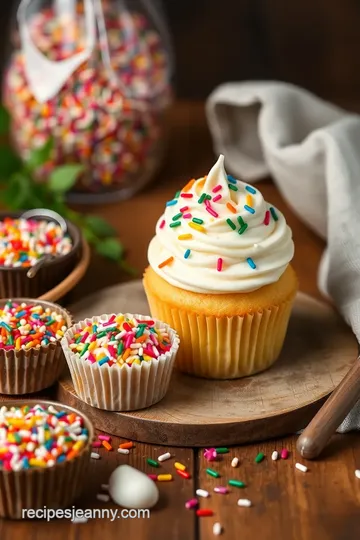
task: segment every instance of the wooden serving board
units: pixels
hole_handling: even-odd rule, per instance
[[[354,337],[331,307],[299,292],[296,299],[287,336],[281,356],[272,368],[258,375],[236,380],[222,381],[201,379],[174,372],[169,391],[161,402],[147,409],[129,413],[113,413],[90,407],[76,396],[69,374],[65,374],[58,386],[58,400],[81,410],[88,415],[96,427],[108,433],[148,443],[178,446],[210,446],[238,444],[258,440],[262,440],[295,432],[304,427],[346,373],[357,357],[357,346]],[[72,312],[78,320],[103,313],[122,312],[148,313],[148,307],[140,280],[123,285],[115,286],[95,294],[73,307]]]

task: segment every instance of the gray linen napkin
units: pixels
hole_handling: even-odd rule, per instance
[[[227,83],[219,87],[209,96],[206,107],[208,121],[216,152],[225,154],[227,167],[234,174],[249,182],[254,182],[268,175],[272,176],[284,198],[292,209],[306,225],[328,242],[319,268],[318,281],[321,291],[330,296],[359,341],[360,333],[360,116],[352,114],[323,101],[304,90],[288,84],[275,82]],[[343,432],[360,428],[360,401],[337,430]]]

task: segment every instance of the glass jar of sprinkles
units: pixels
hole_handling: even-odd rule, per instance
[[[39,179],[45,181],[52,168],[57,165],[72,162],[84,164],[84,171],[70,197],[76,202],[103,202],[130,197],[150,181],[160,167],[164,151],[164,134],[166,113],[172,99],[171,80],[172,66],[168,32],[156,0],[21,0],[17,14],[17,28],[12,37],[13,49],[4,80],[4,102],[12,117],[12,139],[21,156],[26,159],[33,148],[41,147],[51,136],[55,142],[50,161],[39,170]]]

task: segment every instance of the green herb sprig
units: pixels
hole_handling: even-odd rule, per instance
[[[50,137],[43,146],[32,150],[27,160],[23,161],[9,144],[10,136],[10,117],[8,111],[0,104],[0,200],[8,209],[13,211],[46,208],[53,210],[74,223],[81,229],[86,239],[94,248],[98,254],[117,263],[127,272],[134,273],[134,270],[127,265],[124,259],[124,248],[113,227],[101,217],[96,215],[85,215],[72,209],[66,204],[66,193],[73,188],[84,169],[82,164],[64,164],[53,169],[48,178],[48,182],[40,182],[35,180],[37,170],[49,160],[54,146],[54,140]]]

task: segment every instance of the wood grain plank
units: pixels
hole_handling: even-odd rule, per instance
[[[195,515],[188,512],[185,508],[185,502],[193,496],[194,490],[194,463],[192,450],[159,446],[152,446],[136,443],[129,455],[119,454],[116,449],[120,443],[126,441],[117,437],[112,437],[112,444],[115,450],[109,452],[103,448],[93,450],[101,455],[100,460],[91,460],[89,473],[82,497],[75,505],[78,509],[108,508],[122,510],[112,502],[104,503],[96,500],[96,495],[102,492],[100,484],[106,484],[112,471],[119,465],[128,464],[146,473],[173,473],[173,482],[157,482],[160,492],[160,499],[155,508],[150,511],[150,518],[126,519],[118,518],[113,521],[109,519],[97,519],[89,521],[85,524],[74,524],[64,519],[50,522],[29,520],[15,522],[0,520],[0,540],[12,540],[16,538],[25,538],[29,540],[62,540],[67,537],[71,540],[85,540],[104,537],[110,540],[115,540],[120,537],[147,540],[169,540],[170,536],[173,540],[195,540]],[[192,477],[189,481],[181,478],[175,473],[174,459],[163,462],[157,470],[146,463],[146,457],[156,458],[167,451],[176,456],[176,460],[185,464]]]
[[[243,540],[285,538],[289,540],[351,540],[358,537],[360,532],[360,524],[358,511],[360,499],[359,481],[354,474],[354,469],[360,465],[360,439],[356,434],[342,436],[336,435],[321,461],[304,462],[295,451],[296,436],[260,444],[232,448],[229,454],[224,454],[220,462],[208,463],[200,451],[197,460],[199,471],[199,486],[211,493],[209,499],[200,499],[200,506],[210,508],[215,512],[213,517],[200,518],[199,528],[201,540],[206,540],[211,537],[213,523],[220,522],[225,530],[221,538],[228,540],[241,537]],[[244,481],[247,487],[243,489],[229,486],[230,493],[226,495],[214,493],[213,488],[219,485],[226,485],[231,478]],[[274,449],[280,451],[285,447],[291,452],[287,460],[271,461],[271,454]],[[249,498],[254,505],[250,508],[237,507],[238,498]],[[215,479],[205,474],[208,466],[220,472],[221,478]],[[305,474],[295,469],[295,462],[306,463],[309,469]],[[266,456],[263,462],[258,464],[253,461],[259,452],[263,452]],[[229,465],[234,456],[239,457],[240,464],[235,470]]]

